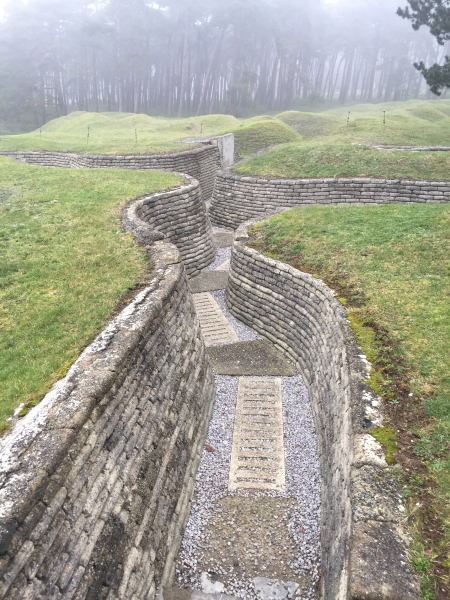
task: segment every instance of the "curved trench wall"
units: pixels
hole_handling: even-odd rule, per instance
[[[0,155],[14,156],[19,162],[35,165],[54,167],[79,168],[107,168],[145,170],[161,170],[185,173],[196,179],[200,182],[204,201],[208,201],[211,197],[214,187],[217,172],[220,167],[220,159],[219,148],[215,145],[209,144],[203,147],[172,154],[150,155],[126,155],[122,156],[102,155],[80,155],[71,153],[55,152],[0,152]]]
[[[374,203],[378,204],[408,202],[437,203],[450,201],[450,182],[442,181],[397,180],[360,178],[304,179],[265,179],[253,177],[243,177],[224,171],[218,172],[210,210],[211,221],[216,225],[236,229],[240,224],[252,219],[260,218],[281,208],[317,204],[329,204]]]
[[[156,266],[148,287],[125,309],[83,353],[63,380],[0,440],[0,598],[11,600],[41,598],[64,599],[153,599],[157,585],[170,581],[173,575],[173,562],[189,512],[189,505],[215,396],[213,373],[209,364],[180,254],[172,244],[156,240],[148,251]],[[134,229],[141,243],[148,243],[153,235],[148,225],[138,219]],[[129,210],[125,220],[130,225],[133,216]]]
[[[198,274],[215,259],[216,253],[210,221],[203,200],[199,182],[192,178],[179,173],[185,180],[185,185],[172,190],[153,194],[135,201],[126,210],[128,226],[135,230],[138,221],[142,226],[141,231],[145,230],[145,224],[151,225],[147,235],[150,242],[159,239],[166,238],[177,246],[183,260],[186,271],[189,276],[194,276]]]
[[[374,426],[381,425],[380,403],[378,398],[363,381],[368,379],[370,367],[356,344],[343,308],[335,299],[332,291],[320,281],[287,265],[263,256],[239,241],[234,242],[226,297],[229,309],[238,318],[271,341],[297,365],[308,387],[316,424],[323,483],[322,492],[322,524],[321,529],[323,598],[327,600],[417,600],[419,595],[417,579],[408,563],[408,541],[404,534],[404,515],[400,489],[387,466],[380,446],[367,432]],[[238,230],[237,240],[247,240],[246,227]]]

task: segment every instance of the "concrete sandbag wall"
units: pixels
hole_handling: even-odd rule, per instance
[[[171,154],[126,155],[120,156],[79,154],[60,152],[36,152],[28,151],[0,152],[0,155],[13,156],[20,162],[35,165],[53,167],[80,168],[94,168],[174,171],[187,174],[196,179],[200,182],[204,201],[208,201],[211,197],[214,187],[217,172],[220,167],[220,154],[217,145],[209,144],[202,147]]]
[[[437,203],[450,202],[450,181],[431,181],[358,178],[300,179],[269,179],[239,176],[226,171],[221,171],[217,175],[210,211],[211,219],[214,225],[236,229],[240,224],[252,219],[263,217],[283,207],[291,207],[319,204],[350,204],[354,203],[371,204],[381,204],[406,202]]]
[[[175,246],[165,241],[155,241],[148,250],[155,265],[149,285],[92,343],[53,390],[0,440],[0,598],[11,600],[42,598],[54,599],[135,598],[153,600],[157,586],[172,579],[174,560],[188,515],[195,478],[214,401],[214,378],[207,357],[181,257]],[[142,244],[150,242],[149,226],[141,221],[134,227]]]
[[[180,173],[179,175],[185,179],[185,185],[172,190],[152,194],[132,203],[127,210],[132,212],[129,218],[131,228],[139,221],[150,224],[153,240],[156,232],[161,232],[159,239],[166,237],[168,241],[174,243],[180,252],[188,276],[194,276],[198,274],[215,259],[216,253],[210,221],[203,201],[199,182],[192,178]]]
[[[367,431],[382,424],[380,400],[364,382],[369,378],[370,366],[356,344],[343,308],[336,300],[332,291],[320,281],[285,264],[268,258],[236,241],[233,248],[226,298],[229,309],[239,319],[272,342],[296,364],[307,384],[313,409],[318,437],[322,480],[322,522],[321,526],[323,599],[328,600],[359,600],[366,598],[381,600],[417,600],[419,593],[417,578],[408,563],[408,541],[405,535],[405,520],[401,490],[386,463],[381,447]],[[238,239],[246,240],[246,230],[244,226],[238,232]]]

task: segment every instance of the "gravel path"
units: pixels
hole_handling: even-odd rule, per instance
[[[223,264],[226,260],[230,259],[231,255],[231,249],[230,247],[228,248],[219,248],[217,249],[217,253],[215,261],[208,266],[205,270],[206,271],[211,271],[215,270]]]
[[[299,583],[296,599],[318,599],[317,586],[320,570],[320,499],[321,485],[315,428],[307,391],[301,376],[282,378],[282,393],[286,484],[284,492],[240,490],[233,494],[228,491],[228,482],[235,410],[239,377],[216,376],[216,402],[200,467],[197,475],[191,511],[176,566],[176,586],[202,590],[201,574],[207,572],[212,580],[221,582],[225,587],[224,592],[250,600],[257,598],[252,582],[254,577],[266,577]],[[225,305],[225,291],[211,292],[241,341],[260,339],[259,336],[230,314]],[[215,269],[231,256],[231,248],[219,249],[217,259],[207,270]]]

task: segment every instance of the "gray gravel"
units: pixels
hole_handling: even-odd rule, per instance
[[[226,291],[222,290],[210,292],[223,312],[226,318],[236,333],[238,337],[239,341],[250,341],[258,339],[263,339],[259,335],[252,330],[237,319],[229,312],[226,306],[225,299],[225,292]]]
[[[214,226],[212,228],[213,233],[228,233],[232,231],[234,230],[231,228],[222,228]]]
[[[307,390],[301,376],[291,378],[282,378],[285,457],[286,481],[286,492],[288,496],[296,499],[298,503],[292,521],[288,526],[289,532],[299,548],[298,555],[293,557],[291,568],[300,574],[311,574],[317,582],[317,568],[320,562],[320,521],[321,479],[315,427]]]
[[[320,560],[320,476],[316,435],[307,392],[301,376],[282,379],[286,483],[286,492],[255,492],[248,490],[236,492],[242,496],[265,496],[293,498],[298,502],[295,510],[286,518],[289,534],[296,547],[290,566],[299,576],[309,575],[317,583]],[[222,511],[217,500],[231,494],[227,490],[238,377],[216,376],[217,391],[216,402],[206,442],[213,447],[215,452],[204,451],[196,482],[193,502],[178,561],[183,564],[183,573],[177,572],[177,585],[201,589],[200,579],[201,569],[197,569],[202,547],[208,539],[206,532],[209,521]],[[252,581],[236,581],[232,589],[225,588],[225,593],[232,593],[242,598],[255,599]],[[313,586],[301,598],[312,598],[316,596]],[[223,575],[221,566],[217,565],[214,570]]]
[[[208,266],[204,271],[210,271],[215,270],[223,264],[227,260],[231,258],[231,247],[226,248],[218,248],[216,257],[215,261]]]

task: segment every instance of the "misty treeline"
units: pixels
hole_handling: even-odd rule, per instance
[[[8,6],[5,19],[0,25],[0,121],[36,126],[73,110],[134,112],[175,116],[227,112],[240,116],[263,110],[280,111],[319,102],[380,101],[409,99],[427,91],[422,76],[411,66],[418,60],[438,61],[446,52],[427,31],[415,31],[395,14],[400,0],[233,0],[162,0],[158,4],[142,0],[31,0],[26,4],[15,2]]]

